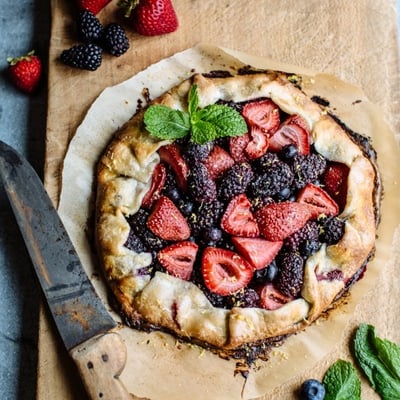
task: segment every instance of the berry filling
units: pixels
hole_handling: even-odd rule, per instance
[[[188,138],[179,139],[159,149],[160,163],[155,167],[150,188],[144,197],[141,208],[133,215],[127,217],[131,230],[125,246],[136,252],[148,252],[152,254],[152,263],[143,273],[153,274],[158,270],[191,282],[200,287],[213,305],[221,308],[244,307],[256,307],[274,310],[299,297],[302,289],[305,261],[324,244],[328,246],[338,243],[344,234],[344,221],[339,217],[346,201],[348,166],[327,160],[315,150],[306,121],[298,115],[286,115],[269,99],[258,99],[249,102],[225,104],[241,112],[247,124],[248,132],[240,136],[218,138],[203,144],[196,144]],[[344,279],[338,271],[317,276],[318,280]]]

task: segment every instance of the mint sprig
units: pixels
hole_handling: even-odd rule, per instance
[[[197,85],[192,85],[189,94],[187,112],[170,108],[164,105],[151,105],[146,111],[144,115],[144,120],[145,126],[150,135],[156,138],[164,140],[166,139],[173,140],[185,137],[186,135],[190,134],[190,141],[201,144],[223,137],[232,136],[240,136],[247,132],[247,126],[245,120],[237,111],[230,107],[225,105],[215,104],[208,105],[203,108],[199,108],[199,99]]]

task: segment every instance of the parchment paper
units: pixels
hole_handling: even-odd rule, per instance
[[[144,88],[148,88],[151,98],[156,97],[194,73],[220,69],[236,69],[244,65],[250,65],[257,68],[274,69],[300,74],[303,78],[303,88],[309,96],[316,94],[329,100],[333,112],[341,118],[350,128],[372,138],[373,144],[378,153],[378,161],[384,187],[381,221],[374,260],[368,266],[366,275],[352,288],[351,293],[340,305],[302,332],[288,338],[282,346],[273,350],[269,361],[256,363],[246,382],[240,374],[235,375],[235,361],[225,361],[199,347],[178,342],[171,336],[159,332],[145,333],[122,326],[120,330],[128,349],[128,361],[121,378],[128,389],[137,396],[155,400],[208,399],[222,400],[249,399],[258,398],[312,366],[334,348],[352,317],[356,306],[373,286],[379,274],[388,263],[394,262],[394,240],[398,241],[396,231],[400,222],[400,192],[394,167],[399,159],[398,147],[393,134],[381,117],[383,113],[370,103],[361,90],[332,76],[281,63],[275,61],[205,44],[201,44],[153,65],[121,84],[105,89],[91,106],[70,144],[64,162],[59,212],[82,260],[84,266],[105,303],[108,304],[107,291],[91,249],[90,225],[93,200],[94,167],[97,161],[114,132],[135,113]],[[119,318],[109,307],[115,318]]]

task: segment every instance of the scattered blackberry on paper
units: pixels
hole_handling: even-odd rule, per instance
[[[101,64],[102,60],[102,48],[94,44],[81,44],[79,45],[75,45],[69,49],[63,51],[61,55],[61,61],[65,64],[74,68],[83,69],[91,71],[95,71]]]
[[[78,33],[81,40],[86,43],[97,43],[101,38],[103,34],[103,27],[98,18],[91,12],[87,10],[79,12],[78,21]]]
[[[104,50],[113,55],[117,57],[121,56],[123,54],[128,50],[130,46],[128,38],[122,26],[116,23],[109,23],[104,29],[102,41],[102,46]]]

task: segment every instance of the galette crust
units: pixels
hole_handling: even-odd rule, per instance
[[[143,320],[152,325],[165,328],[184,338],[202,342],[220,349],[233,349],[244,344],[295,332],[305,327],[327,309],[353,276],[366,261],[374,248],[376,233],[376,212],[375,186],[377,179],[376,168],[359,147],[322,107],[315,103],[291,82],[287,74],[275,72],[268,72],[222,78],[208,78],[199,74],[185,81],[153,102],[186,111],[188,93],[192,82],[197,84],[201,107],[221,100],[238,102],[269,96],[285,113],[301,115],[308,123],[316,150],[328,159],[346,164],[349,168],[347,203],[341,215],[345,221],[345,233],[339,244],[330,246],[323,245],[305,264],[304,281],[301,297],[274,311],[257,308],[235,308],[228,310],[214,307],[199,288],[193,284],[158,271],[153,278],[140,273],[141,269],[151,264],[151,256],[147,253],[137,254],[124,246],[130,230],[126,217],[137,212],[150,185],[152,171],[159,160],[157,149],[169,142],[153,140],[146,132],[143,125],[143,111],[138,112],[116,134],[99,162],[97,175],[96,238],[98,253],[106,278],[126,317],[132,320]],[[340,270],[344,279],[328,279],[329,272]]]

